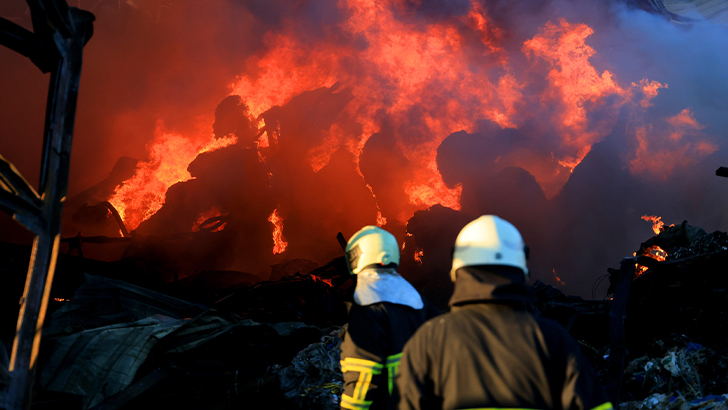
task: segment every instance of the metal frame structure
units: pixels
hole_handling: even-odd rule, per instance
[[[28,409],[30,405],[41,335],[59,247],[62,206],[67,192],[72,140],[82,60],[83,48],[92,35],[94,17],[92,13],[68,6],[66,0],[27,0],[31,13],[33,32],[0,17],[0,44],[29,58],[44,73],[51,73],[46,112],[39,192],[35,190],[22,176],[12,164],[0,156],[0,208],[35,235],[23,297],[20,301],[20,312],[9,367],[10,383],[0,396],[0,407],[7,409]]]

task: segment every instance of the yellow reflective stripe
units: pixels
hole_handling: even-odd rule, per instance
[[[342,394],[341,405],[342,408],[350,409],[355,410],[368,410],[371,405],[373,401],[357,400],[345,394]]]
[[[349,398],[354,401],[349,402],[352,406],[356,405],[356,407],[350,407],[359,409],[368,407],[371,403],[364,400],[370,387],[373,376],[381,374],[385,365],[372,361],[358,358],[346,357],[341,363],[342,372],[349,372],[347,371],[359,372],[359,377],[355,385],[353,396]],[[343,398],[342,405],[343,407]]]
[[[399,353],[399,354],[388,356],[386,360],[386,365],[388,372],[388,387],[389,393],[391,396],[393,389],[394,383],[394,379],[398,371],[399,362],[403,353]]]
[[[608,410],[613,409],[613,406],[611,402],[606,402],[592,409],[593,410]]]
[[[372,373],[366,372],[361,372],[358,380],[355,386],[354,393],[354,398],[358,400],[362,400],[363,401],[366,397],[367,392],[371,383],[372,377]]]
[[[365,372],[370,372],[376,375],[380,374],[384,366],[382,364],[372,361],[361,359],[348,357],[341,361],[340,360],[342,372],[350,371]]]

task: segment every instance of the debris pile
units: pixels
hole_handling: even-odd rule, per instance
[[[53,312],[44,329],[39,364],[36,402],[53,403],[75,409],[150,407],[188,407],[203,403],[209,408],[338,409],[343,383],[338,356],[346,320],[346,302],[351,300],[355,283],[341,257],[317,269],[304,259],[277,266],[271,280],[254,283],[254,278],[238,271],[207,271],[173,282],[151,286],[149,280],[135,274],[126,275],[135,284],[120,280],[126,265],[85,262],[74,266],[79,259],[65,257],[57,279],[68,283],[53,289]],[[610,373],[616,354],[610,319],[617,304],[610,300],[587,300],[567,294],[538,280],[532,287],[538,300],[529,307],[534,313],[559,322],[576,338],[606,384],[617,374],[621,410],[662,409],[728,409],[728,274],[728,234],[717,232],[710,234],[685,223],[668,228],[644,243],[636,254],[647,255],[656,245],[667,255],[663,261],[644,262],[649,267],[633,276],[626,294],[625,325],[624,372]],[[93,274],[69,274],[73,267]],[[621,271],[610,269],[610,283]]]
[[[650,346],[648,353],[631,361],[624,371],[624,387],[622,394],[625,399],[644,403],[652,401],[659,395],[669,399],[672,407],[676,400],[681,400],[684,405],[709,397],[719,397],[728,391],[728,361],[726,357],[683,336],[657,341]]]

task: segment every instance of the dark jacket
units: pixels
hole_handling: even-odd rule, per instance
[[[466,409],[489,408],[528,409],[593,409],[604,410],[612,408],[591,366],[583,356],[578,344],[559,323],[532,315],[525,310],[525,303],[535,299],[520,270],[502,267],[467,267],[458,269],[454,292],[450,302],[452,311],[425,323],[406,344],[401,361],[395,394],[399,409]]]
[[[402,350],[406,342],[417,329],[429,319],[440,313],[430,302],[423,298],[424,308],[417,310],[405,305],[383,302],[365,306],[354,304],[350,308],[348,327],[341,348],[341,364],[344,380],[344,390],[342,395],[341,408],[352,409],[381,409],[386,407],[386,403],[393,388],[393,376],[397,371]]]

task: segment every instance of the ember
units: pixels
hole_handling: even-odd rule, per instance
[[[420,264],[422,264],[422,259],[424,255],[424,251],[420,249],[419,249],[415,251],[414,256],[414,260],[418,262]]]
[[[667,252],[660,247],[656,245],[646,248],[642,255],[650,257],[658,261],[665,261],[668,256]],[[642,275],[643,273],[647,271],[648,267],[639,264],[635,264],[635,277]],[[636,252],[634,255],[636,256]]]

